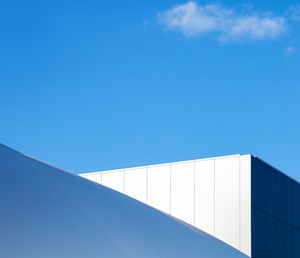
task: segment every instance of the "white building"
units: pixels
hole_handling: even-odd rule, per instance
[[[250,257],[261,258],[269,257],[276,258],[300,258],[300,188],[299,183],[291,179],[261,160],[250,155],[234,155],[220,157],[130,168],[81,174],[81,176],[130,196],[159,210],[171,215],[221,240]]]

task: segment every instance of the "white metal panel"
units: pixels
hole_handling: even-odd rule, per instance
[[[124,193],[130,196],[131,197],[143,202],[146,203],[147,193],[147,168],[145,167],[140,167],[142,168],[137,168],[125,169],[124,175],[125,177],[125,189]]]
[[[123,193],[124,189],[124,169],[119,169],[121,170],[114,170],[102,172],[102,184],[113,189]]]
[[[193,225],[194,223],[194,193],[195,195],[194,188],[194,161],[189,162],[172,163],[171,167],[171,215],[172,215],[184,221]]]
[[[132,197],[197,227],[233,246],[249,256],[251,256],[251,155],[245,155],[241,156],[235,155],[215,158],[158,165],[120,170],[104,171],[102,177],[102,184],[122,192]],[[81,175],[99,183],[101,176],[98,172],[98,179],[93,175]]]
[[[239,204],[240,200],[239,175],[239,156],[234,157],[226,158],[216,158],[215,161],[215,236],[227,243],[238,249],[239,249],[239,229],[240,220],[239,212],[240,214]]]
[[[102,183],[102,173],[100,172],[97,172],[93,173],[81,174],[81,176],[85,178],[100,184]]]
[[[164,165],[150,166],[148,168],[148,205],[149,205],[169,214],[170,212],[170,165],[168,164],[162,164]]]
[[[205,160],[199,160],[195,161],[195,226],[212,235],[214,234],[214,159],[207,159]]]
[[[240,157],[240,251],[241,251],[251,257],[251,155],[244,155]]]

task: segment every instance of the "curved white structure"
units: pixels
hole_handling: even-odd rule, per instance
[[[11,258],[70,257],[74,258],[79,257],[122,257],[126,258],[155,257],[174,257],[237,258],[246,256],[220,241],[161,212],[118,192],[85,179],[72,173],[67,172],[24,155],[0,145],[0,257]],[[135,175],[133,170],[131,175],[127,177],[130,186],[130,177]],[[176,211],[176,204],[172,203],[173,207]],[[148,195],[149,200],[155,197]],[[164,204],[165,200],[163,199],[159,203]],[[135,192],[134,188],[128,188]]]

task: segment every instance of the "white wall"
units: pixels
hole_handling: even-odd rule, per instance
[[[171,181],[170,174],[171,168],[170,164],[164,164],[160,165],[148,166],[148,183],[147,187],[148,193],[148,200],[147,204],[160,210],[166,213],[171,213],[170,207],[171,207],[170,199],[171,187],[170,189]]]
[[[125,190],[124,188],[124,193],[142,202],[147,203],[147,169],[146,167],[142,167],[140,168],[136,168],[126,169],[124,173],[124,178],[125,182],[124,184]]]
[[[195,226],[212,235],[216,234],[215,233],[214,217],[215,209],[215,205],[214,201],[215,197],[214,181],[215,177],[214,166],[214,159],[208,159],[206,160],[199,160],[195,161]]]
[[[239,181],[240,177],[239,164],[239,157],[234,157],[230,158],[215,159],[215,236],[220,239],[238,249],[239,249],[239,241],[240,237],[239,232],[240,220],[239,222],[240,216],[239,212],[240,188]]]
[[[234,155],[207,159],[203,159],[165,164],[125,169],[82,174],[81,176],[117,190],[186,222],[214,236],[241,251],[251,257],[251,155]]]
[[[194,177],[194,161],[190,161],[186,162],[171,163],[171,215],[184,221],[194,226],[194,207],[195,199],[194,201],[195,193],[194,195],[195,190],[194,183],[195,182]]]
[[[240,246],[239,250],[248,255],[251,256],[251,155],[241,155],[240,158]]]

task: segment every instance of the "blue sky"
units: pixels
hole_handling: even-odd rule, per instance
[[[179,1],[61,1],[9,1],[0,5],[0,142],[20,151],[75,172],[83,172],[240,153],[256,155],[300,181],[300,6],[298,1],[242,1],[199,1],[195,2]]]

